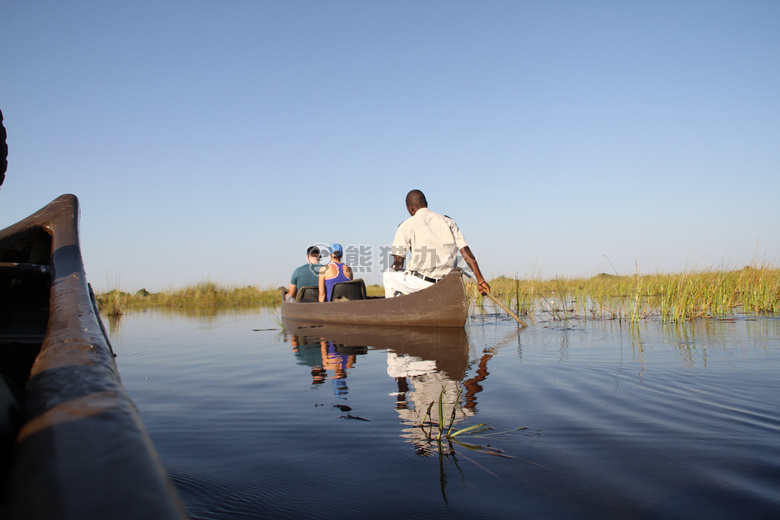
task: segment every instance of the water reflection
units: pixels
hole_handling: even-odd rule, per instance
[[[440,426],[452,426],[476,415],[477,411],[477,394],[483,390],[480,384],[488,375],[487,362],[493,356],[493,352],[486,352],[480,360],[476,375],[464,381],[465,375],[468,368],[468,344],[463,336],[464,342],[459,348],[454,344],[448,345],[453,349],[452,353],[444,358],[435,356],[433,351],[426,352],[419,348],[414,355],[387,350],[387,374],[396,381],[398,390],[396,394],[395,409],[404,426],[401,437],[415,445],[417,454],[425,456],[441,453],[442,445],[434,441],[432,432]],[[458,363],[457,372],[440,370],[437,365],[444,365],[444,359],[449,359],[450,364]]]
[[[356,360],[356,355],[368,353],[368,346],[350,346],[338,344],[322,335],[308,333],[288,333],[285,339],[291,343],[292,350],[299,364],[311,367],[312,385],[324,384],[330,379],[334,394],[337,398],[345,400],[348,393],[348,387],[347,382],[348,370],[354,367]]]
[[[343,398],[348,391],[347,380],[349,371],[355,364],[355,354],[364,354],[370,349],[386,350],[387,374],[396,384],[394,407],[404,426],[401,436],[414,445],[417,454],[428,455],[437,450],[422,424],[457,424],[477,414],[477,395],[483,388],[481,384],[489,374],[487,365],[494,352],[487,349],[478,360],[475,376],[465,379],[470,368],[468,337],[464,329],[430,328],[413,328],[320,325],[285,321],[284,326],[297,363],[312,367],[312,384],[320,384],[331,379],[335,396]],[[446,416],[440,417],[440,408]]]
[[[336,397],[346,400],[348,374],[356,363],[356,355],[365,354],[369,349],[386,351],[387,375],[395,381],[394,408],[403,426],[399,436],[414,446],[417,456],[438,456],[439,476],[443,501],[447,502],[446,488],[448,468],[454,467],[462,477],[462,472],[455,450],[455,445],[468,450],[489,451],[494,455],[501,453],[497,449],[465,443],[462,439],[440,435],[441,430],[453,432],[460,428],[458,424],[475,416],[478,411],[477,395],[483,390],[482,384],[489,375],[488,364],[494,354],[493,349],[487,348],[476,362],[474,376],[466,378],[470,368],[468,337],[464,329],[375,327],[322,325],[285,321],[286,340],[290,343],[298,363],[311,367],[313,384],[321,384],[330,379]],[[346,414],[340,417],[355,419],[363,419],[351,414],[352,408],[344,404],[333,406]]]
[[[216,322],[148,313],[124,315],[122,337],[112,336],[120,374],[194,518],[304,517],[314,510],[340,511],[349,518],[421,516],[432,518],[490,517],[591,518],[778,517],[780,402],[780,318],[712,320],[670,325],[655,321],[588,320],[566,330],[538,325],[518,331],[512,323],[470,323],[452,339],[403,329],[399,334],[332,333],[323,328],[293,329],[284,337],[274,314],[260,312],[243,320],[227,314]],[[489,457],[453,443],[454,455],[421,437],[417,419],[437,395],[437,384],[445,383],[446,402],[456,402],[457,429],[488,422],[501,434],[489,439],[513,459]],[[343,369],[347,400],[337,398],[332,384]],[[510,428],[528,426],[531,430],[509,435]],[[372,422],[349,421],[363,416]]]
[[[186,318],[196,320],[201,324],[220,323],[226,318],[236,319],[256,316],[258,312],[258,306],[217,306],[213,305],[195,306],[154,306],[123,309],[121,314],[109,314],[102,310],[100,316],[104,323],[108,323],[110,335],[121,334],[125,317],[132,321],[145,317],[153,317],[157,319],[167,319],[172,321],[181,318]],[[261,307],[264,311],[266,308]]]

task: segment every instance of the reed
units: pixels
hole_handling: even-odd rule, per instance
[[[169,289],[158,292],[152,292],[142,289],[135,293],[130,293],[115,289],[96,295],[99,310],[111,316],[120,316],[129,309],[152,308],[202,308],[225,307],[276,306],[281,300],[281,292],[279,288],[270,288],[262,289],[252,286],[241,287],[225,286],[209,281],[204,281],[197,284],[176,289]],[[384,295],[384,288],[379,285],[369,285],[366,292],[370,296]]]
[[[590,278],[572,278],[558,277],[551,279],[510,277],[500,276],[489,281],[494,296],[502,300],[508,307],[517,309],[517,315],[533,318],[537,312],[553,321],[577,318],[629,320],[633,322],[651,317],[677,322],[705,317],[728,316],[736,313],[761,314],[780,314],[780,268],[765,265],[734,270],[705,269],[700,271],[673,274],[633,275],[614,275],[603,273]],[[116,289],[96,295],[99,309],[113,316],[120,316],[129,309],[153,307],[184,308],[274,306],[280,303],[280,292],[278,288],[239,287],[223,286],[209,280],[180,289],[171,289],[153,293],[143,289],[133,294]],[[467,294],[474,303],[475,312],[486,314],[485,304],[473,281],[466,281]],[[380,296],[385,293],[381,285],[368,285],[368,296]]]
[[[367,285],[366,289],[367,295],[371,297],[376,296],[385,296],[385,291],[382,285],[371,284],[373,285]]]
[[[150,292],[144,289],[132,294],[116,289],[96,295],[99,311],[111,314],[122,313],[129,309],[138,308],[163,307],[174,307],[189,308],[206,307],[273,306],[278,304],[280,300],[280,289],[261,289],[252,286],[246,287],[238,287],[222,286],[213,282],[206,281],[179,289],[171,289],[158,292]]]
[[[97,298],[99,308],[112,318],[116,318],[122,316],[125,311],[127,294],[117,290],[113,290]]]
[[[522,298],[525,302],[533,301],[537,309],[555,320],[582,317],[636,321],[650,317],[659,317],[665,321],[682,321],[705,317],[726,316],[736,313],[761,314],[777,314],[780,310],[780,269],[766,265],[735,270],[704,269],[700,271],[668,274],[618,276],[603,273],[591,278],[556,278],[552,280],[522,280],[499,277],[490,282],[494,295],[506,298]],[[534,312],[530,304],[523,302],[523,307],[528,307],[527,313]]]
[[[461,440],[459,436],[466,434],[477,437],[484,436],[485,432],[493,430],[488,423],[482,423],[458,429],[455,428],[457,407],[462,397],[462,387],[459,388],[455,402],[448,411],[446,401],[446,390],[443,386],[438,399],[430,403],[425,414],[418,426],[422,431],[425,438],[429,443],[434,444],[440,455],[449,455],[454,454],[454,444],[469,450],[512,459],[502,451],[491,446],[468,443]],[[437,409],[437,417],[432,416],[431,411],[435,405]],[[525,430],[528,428],[522,427],[511,431]]]

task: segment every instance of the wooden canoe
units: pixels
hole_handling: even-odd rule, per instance
[[[356,300],[316,303],[281,302],[282,319],[306,321],[314,323],[327,323],[353,325],[369,325],[419,327],[464,327],[468,311],[468,302],[462,279],[462,269],[455,269],[440,281],[430,287],[418,292],[393,298],[370,298],[363,300]]]
[[[110,345],[85,276],[78,236],[78,201],[74,195],[63,195],[30,217],[0,231],[0,403],[2,410],[0,425],[3,491],[0,500],[0,518],[81,519],[89,518],[164,519],[187,519],[187,514],[143,426],[135,408],[121,384]]]

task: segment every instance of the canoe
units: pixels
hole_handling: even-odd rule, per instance
[[[78,199],[65,194],[31,216],[0,231],[0,433],[3,490],[0,499],[0,518],[81,519],[85,518],[180,519],[188,516],[143,426],[133,403],[123,389],[109,342],[84,272],[78,234]]]
[[[468,311],[468,301],[462,279],[462,269],[455,269],[440,281],[419,292],[392,298],[371,298],[360,300],[304,303],[283,301],[281,305],[282,319],[306,321],[314,323],[327,323],[353,325],[369,325],[419,327],[464,327]]]

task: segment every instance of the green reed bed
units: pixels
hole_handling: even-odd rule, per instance
[[[556,321],[574,318],[637,320],[657,316],[666,321],[683,321],[702,317],[727,316],[735,313],[780,314],[780,268],[761,266],[734,270],[706,270],[673,274],[617,276],[603,273],[590,278],[519,279],[502,276],[489,281],[493,294],[519,315],[534,318],[537,313]],[[279,304],[281,294],[279,288],[236,287],[222,286],[212,282],[202,282],[196,285],[153,293],[143,290],[133,293],[115,290],[97,294],[99,310],[117,317],[129,309],[155,307],[186,308],[254,306],[273,306]],[[478,312],[484,312],[483,301],[473,281],[466,281],[467,291]],[[384,295],[383,287],[371,284],[367,289],[369,296]]]
[[[491,291],[494,296],[502,300],[510,309],[514,310],[517,315],[527,316],[532,314],[535,309],[540,282],[536,280],[523,280],[510,278],[503,276],[488,281],[491,287]],[[477,310],[483,314],[485,311],[483,303],[490,300],[481,296],[474,281],[464,278],[467,294],[471,300],[475,302]]]
[[[178,289],[170,289],[159,292],[150,292],[144,289],[131,294],[117,289],[96,295],[99,310],[111,316],[120,316],[129,309],[158,307],[163,308],[194,308],[264,306],[274,306],[279,304],[281,300],[281,290],[277,288],[261,289],[253,286],[243,287],[224,286],[211,282],[202,282],[198,284]],[[368,296],[384,295],[383,287],[376,285],[368,285],[367,290]]]
[[[556,320],[572,317],[637,320],[652,317],[660,317],[666,321],[681,321],[704,317],[727,316],[736,313],[763,314],[777,314],[780,310],[780,269],[767,266],[730,270],[707,269],[702,271],[667,274],[621,276],[602,274],[589,278],[558,278],[551,280],[519,280],[501,277],[490,282],[494,295],[523,310],[517,314],[532,316],[535,310]]]
[[[158,292],[150,292],[143,289],[135,293],[130,293],[119,290],[114,290],[96,295],[99,309],[109,315],[121,315],[127,310],[135,308],[164,307],[186,307],[245,306],[270,306],[278,304],[280,300],[280,289],[261,289],[252,286],[246,287],[236,287],[222,286],[212,282],[203,282],[198,284],[178,289],[171,289]]]

